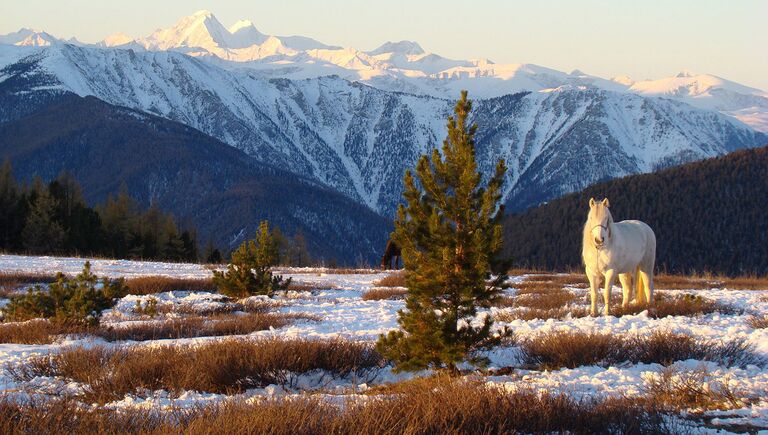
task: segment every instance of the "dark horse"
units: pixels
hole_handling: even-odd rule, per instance
[[[387,243],[384,253],[381,260],[381,268],[387,270],[396,269],[400,268],[401,249],[394,241],[390,239]]]

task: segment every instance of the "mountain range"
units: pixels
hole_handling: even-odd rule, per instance
[[[454,60],[426,51],[415,41],[386,42],[376,49],[368,51],[326,44],[308,37],[267,35],[259,31],[250,20],[241,20],[226,28],[210,11],[202,10],[180,20],[170,27],[157,30],[148,36],[133,38],[121,33],[111,35],[96,44],[85,44],[75,39],[58,39],[46,32],[26,29],[0,37],[0,43],[24,46],[48,46],[62,42],[85,46],[123,48],[137,50],[162,51],[172,50],[204,59],[226,69],[248,69],[252,74],[267,78],[274,77],[294,79],[312,78],[334,74],[350,81],[362,82],[383,90],[406,92],[443,98],[456,98],[460,90],[467,89],[474,98],[490,98],[523,91],[539,91],[568,86],[582,86],[675,99],[703,109],[715,110],[736,118],[760,131],[768,131],[768,93],[708,74],[695,74],[684,71],[673,77],[657,79],[634,80],[627,76],[602,78],[576,70],[568,73],[532,64],[498,64],[486,59]]]
[[[57,39],[49,34],[25,29],[0,37],[0,86],[6,89],[0,109],[0,125],[29,117],[56,101],[60,94],[94,98],[117,110],[190,126],[209,138],[206,143],[226,144],[253,162],[236,170],[253,171],[253,182],[264,166],[295,182],[295,201],[300,202],[303,187],[311,198],[315,188],[338,194],[333,200],[362,206],[364,210],[387,217],[381,221],[357,212],[346,215],[356,230],[348,235],[356,249],[372,259],[372,243],[381,236],[369,236],[365,227],[376,221],[374,233],[386,227],[401,197],[403,172],[414,165],[419,156],[440,145],[445,135],[445,123],[460,89],[468,89],[474,101],[473,121],[480,126],[476,140],[480,170],[488,174],[498,158],[505,158],[509,167],[502,197],[509,211],[520,211],[603,180],[654,170],[768,143],[763,124],[768,108],[767,93],[712,76],[683,73],[668,79],[635,82],[627,77],[604,79],[579,72],[566,73],[530,64],[499,65],[487,60],[456,61],[425,52],[417,42],[388,42],[370,52],[328,45],[307,37],[264,35],[250,22],[240,21],[227,29],[210,12],[202,11],[180,20],[175,26],[138,39],[116,34],[96,44]],[[256,215],[234,216],[221,240],[234,238]],[[169,204],[195,193],[183,188]],[[269,208],[281,199],[278,195],[260,205]],[[308,222],[297,220],[291,228],[300,228]],[[313,234],[322,240],[323,230]]]

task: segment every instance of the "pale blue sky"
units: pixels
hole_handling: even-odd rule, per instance
[[[119,30],[135,37],[147,35],[157,28],[170,26],[179,18],[200,9],[210,9],[226,27],[240,19],[251,19],[259,30],[268,34],[309,36],[329,44],[371,49],[388,40],[416,40],[427,50],[452,58],[484,58],[506,63],[527,62],[566,71],[578,68],[588,73],[608,77],[626,73],[635,79],[654,78],[672,75],[683,69],[717,75],[768,91],[768,37],[765,30],[768,19],[768,0],[717,0],[569,1],[543,0],[531,1],[477,0],[473,1],[391,0],[384,1],[296,0],[246,1],[158,0],[109,1],[101,0],[22,0],[0,4],[0,35],[26,26],[45,30],[59,37],[75,37],[93,43]]]

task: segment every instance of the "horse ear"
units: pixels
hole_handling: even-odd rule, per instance
[[[604,198],[604,201],[603,199],[602,204],[606,207],[610,207],[608,198]]]
[[[594,207],[596,204],[596,202],[594,198],[590,198],[589,202],[590,208],[594,208]]]

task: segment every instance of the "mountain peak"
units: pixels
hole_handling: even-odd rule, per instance
[[[0,36],[0,44],[16,45],[21,46],[49,46],[58,42],[58,39],[46,32],[28,28],[21,28],[19,31]]]
[[[618,75],[620,76],[615,76],[610,79],[612,81],[619,84],[626,86],[632,86],[635,82],[630,76],[626,75]]]
[[[393,53],[409,55],[418,55],[426,53],[417,42],[405,40],[401,41],[397,42],[388,41],[372,51],[368,54],[375,55],[386,53]]]
[[[690,78],[695,76],[695,74],[694,74],[688,70],[683,70],[676,75],[677,78]]]
[[[215,18],[212,12],[208,10],[203,9],[197,11],[192,14],[192,16],[199,17],[204,17],[209,18],[213,17]]]
[[[240,20],[235,23],[228,29],[230,33],[234,33],[233,34],[245,29],[255,28],[254,24],[249,20]]]
[[[129,43],[135,40],[123,32],[119,32],[108,36],[101,42],[107,47],[112,47],[124,45]]]

